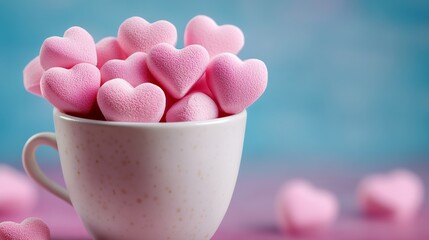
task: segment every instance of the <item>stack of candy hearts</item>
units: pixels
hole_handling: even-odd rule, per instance
[[[186,26],[184,36],[184,48],[176,49],[177,33],[175,26],[169,22],[163,20],[150,23],[139,17],[132,17],[124,21],[120,26],[116,37],[107,37],[95,43],[93,37],[81,27],[70,27],[62,37],[49,37],[43,43],[38,56],[28,63],[23,72],[25,89],[31,93],[41,96],[62,112],[80,117],[111,121],[134,122],[174,122],[207,120],[242,112],[259,98],[266,89],[268,78],[267,68],[262,61],[255,59],[242,60],[236,56],[244,45],[244,35],[238,27],[231,25],[218,26],[215,21],[206,16],[195,16]]]

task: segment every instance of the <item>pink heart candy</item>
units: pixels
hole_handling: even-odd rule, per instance
[[[146,20],[140,17],[132,17],[125,20],[120,26],[118,32],[118,41],[123,50],[129,55],[139,51],[147,53],[152,47],[160,43],[168,43],[175,46],[177,39],[177,33],[176,29],[174,25],[167,21],[162,20],[152,23],[147,22]]]
[[[144,83],[134,88],[132,85],[125,80],[117,78],[119,79],[114,79],[107,82],[101,87],[98,93],[97,100],[99,106],[106,119],[112,121],[135,122],[159,122],[164,113],[166,101],[165,94],[161,88],[151,83]]]
[[[209,62],[209,56],[206,50],[201,45],[191,45],[179,50],[167,43],[161,43],[152,48],[148,55],[147,64],[152,74],[168,93],[169,92],[174,98],[179,99],[186,95],[191,88],[203,75]]]
[[[106,62],[100,70],[102,84],[112,79],[119,78],[123,79],[127,81],[134,87],[146,82],[150,82],[154,80],[147,66],[147,54],[142,52],[136,52],[130,56],[125,60],[118,60],[114,59]]]
[[[416,174],[404,169],[398,169],[386,174],[378,174],[367,176],[361,182],[358,191],[359,202],[362,209],[367,215],[382,217],[396,221],[406,221],[414,217],[422,205],[424,196],[424,190],[422,181]]]
[[[213,58],[209,64],[206,71],[206,80],[209,87],[223,111],[227,113],[233,114],[241,112],[252,104],[262,95],[266,88],[268,79],[268,74],[266,66],[262,61],[255,59],[250,59],[242,62],[238,57],[230,53],[222,53]]]
[[[50,240],[50,231],[48,227],[41,219],[32,217],[26,219],[20,223],[10,222],[0,222],[0,239],[3,240]]]
[[[81,63],[88,63],[93,65],[97,65],[97,56],[95,43],[91,35],[84,29],[80,27],[72,27],[64,32],[64,37],[59,37],[55,36],[46,39],[43,44],[40,51],[40,62],[43,69],[47,70],[53,67],[71,68],[75,65]]]
[[[197,121],[208,120],[213,119],[218,117],[218,109],[216,104],[210,97],[203,93],[196,92],[188,95],[181,99],[177,102],[167,111],[166,116],[166,121],[169,122]]]
[[[76,114],[88,114],[91,110],[96,102],[96,98],[98,90],[100,87],[100,72],[96,66],[86,63],[82,63],[76,65],[70,69],[56,67],[48,70],[43,74],[41,81],[41,88],[43,97],[47,99],[48,101],[62,112]]]
[[[164,113],[160,121],[161,122],[166,122],[166,115],[168,111],[171,107],[171,106],[175,104],[178,100],[172,97],[168,92],[164,91],[166,98],[166,105]]]
[[[280,189],[277,200],[277,212],[280,228],[288,232],[298,234],[312,234],[320,232],[324,230],[334,222],[338,214],[338,202],[334,195],[326,190],[318,189],[311,185],[308,181],[296,179],[288,182]]]
[[[40,59],[38,55],[37,57],[30,61],[25,67],[23,71],[23,74],[24,86],[27,91],[36,95],[41,96],[40,84],[40,80],[44,71],[40,64]]]
[[[6,165],[0,165],[0,216],[11,215],[28,214],[35,206],[37,202],[38,195],[35,187],[30,179],[24,174],[13,168]]]
[[[200,92],[201,92],[207,95],[211,98],[213,99],[214,97],[207,84],[205,73],[193,86],[189,91],[189,93]]]
[[[116,38],[114,37],[107,37],[100,40],[100,41],[96,43],[97,61],[97,66],[99,69],[108,61],[114,59],[119,59],[121,60],[126,59],[126,55],[124,52],[121,48]]]
[[[242,32],[238,27],[231,25],[226,25],[218,26],[214,20],[207,16],[199,15],[190,20],[185,29],[185,35],[184,40],[185,46],[193,44],[197,44],[201,45],[206,48],[209,53],[211,57],[224,52],[229,52],[233,54],[237,54],[241,50],[244,45],[244,36]]]

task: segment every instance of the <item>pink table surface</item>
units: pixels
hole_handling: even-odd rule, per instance
[[[423,178],[426,188],[426,197],[424,206],[418,217],[412,223],[400,225],[380,220],[366,218],[360,214],[355,201],[355,192],[359,179],[369,173],[377,171],[385,171],[401,165],[390,164],[386,165],[380,164],[371,167],[363,165],[343,165],[336,163],[325,163],[321,161],[306,162],[306,164],[292,165],[286,161],[249,161],[243,160],[235,192],[228,211],[220,227],[212,239],[217,240],[262,240],[299,239],[339,239],[343,240],[350,239],[363,240],[392,239],[420,240],[429,239],[429,197],[428,193],[429,179],[429,160],[416,161],[405,164],[407,168],[413,170]],[[273,203],[278,189],[287,179],[301,177],[310,180],[318,186],[331,190],[340,198],[340,214],[339,218],[329,231],[321,235],[313,236],[295,236],[287,235],[279,231],[276,225]],[[38,207],[29,216],[36,216],[41,218],[51,227],[52,239],[65,240],[90,239],[74,211],[69,205],[39,187],[40,195]],[[48,171],[50,176],[58,180],[61,180],[61,172],[56,168]],[[10,220],[19,221],[28,216],[11,216],[7,217],[3,216],[1,220]]]

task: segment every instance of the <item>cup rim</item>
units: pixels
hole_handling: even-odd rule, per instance
[[[119,122],[113,121],[97,120],[78,117],[63,113],[56,108],[54,108],[53,111],[54,116],[67,121],[82,123],[109,126],[123,126],[146,127],[181,127],[201,125],[207,125],[218,124],[235,120],[236,119],[246,118],[247,113],[246,109],[239,113],[232,115],[224,117],[217,118],[209,120],[196,121],[176,122],[157,122],[153,123],[141,122]]]

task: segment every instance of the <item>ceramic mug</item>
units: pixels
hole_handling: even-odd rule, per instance
[[[198,240],[211,238],[219,226],[229,205],[236,182],[240,164],[246,124],[246,111],[235,115],[206,121],[170,123],[132,123],[91,120],[71,116],[54,109],[54,117],[55,133],[39,133],[29,139],[23,149],[23,165],[28,175],[49,191],[72,205],[86,228],[95,239],[169,239]],[[47,145],[58,150],[62,171],[65,181],[66,189],[49,179],[41,170],[36,161],[35,152],[39,145]]]

